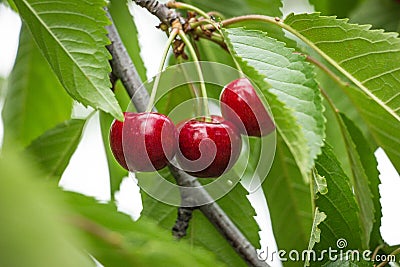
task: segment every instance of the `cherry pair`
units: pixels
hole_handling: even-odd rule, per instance
[[[126,169],[132,171],[154,171],[164,168],[175,155],[181,167],[187,172],[198,177],[218,177],[231,168],[236,161],[239,155],[241,147],[241,139],[236,127],[230,122],[225,120],[219,116],[211,116],[208,121],[204,118],[194,119],[182,122],[176,127],[168,117],[162,114],[152,112],[150,113],[140,113],[124,112],[125,122],[115,121],[110,129],[110,143],[112,151],[117,161]]]
[[[248,79],[242,78],[232,82],[225,87],[221,96],[221,110],[223,117],[214,115],[209,118],[202,117],[182,122],[176,127],[168,117],[162,114],[151,112],[137,113],[125,112],[125,122],[114,121],[110,131],[110,141],[112,152],[119,163],[125,168],[132,171],[152,171],[164,168],[175,155],[180,166],[191,175],[198,177],[218,177],[230,169],[238,159],[241,149],[241,140],[240,133],[255,136],[262,136],[272,132],[275,127],[264,107]]]

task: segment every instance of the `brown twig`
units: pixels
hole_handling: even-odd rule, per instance
[[[172,22],[178,19],[180,20],[183,25],[184,21],[180,15],[180,14],[170,9],[164,4],[161,3],[156,0],[133,0],[137,5],[142,7],[146,9],[152,14],[156,16],[161,22],[167,25],[171,26]]]
[[[178,239],[182,238],[182,237],[186,236],[189,223],[192,217],[192,215],[194,208],[188,207],[179,207],[178,210],[178,215],[175,224],[172,229],[172,234]]]

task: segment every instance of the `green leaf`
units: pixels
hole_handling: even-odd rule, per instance
[[[365,247],[375,248],[382,243],[382,238],[380,233],[381,219],[382,216],[380,200],[379,187],[380,182],[379,175],[377,168],[378,164],[372,150],[369,147],[365,138],[355,124],[351,121],[343,114],[341,114],[342,122],[347,131],[345,135],[349,157],[353,172],[353,182],[355,194],[356,194],[360,211],[362,226],[364,226],[364,241],[367,241]]]
[[[281,136],[277,137],[277,146],[274,161],[271,169],[262,185],[268,205],[271,218],[272,226],[275,238],[279,249],[289,251],[293,249],[299,251],[306,250],[308,245],[310,232],[312,223],[312,211],[310,185],[305,182],[288,147],[284,142]],[[284,266],[298,266],[297,262],[288,261]]]
[[[291,14],[285,20],[286,28],[308,44],[334,67],[344,75],[359,88],[398,121],[400,121],[400,96],[398,89],[400,86],[400,40],[397,33],[385,33],[380,30],[370,30],[370,25],[363,25],[349,24],[346,19],[338,20],[333,17],[324,17],[317,14],[305,14],[295,15]]]
[[[307,144],[298,144],[299,150],[295,148],[297,142],[302,141],[298,139],[289,139],[285,134],[283,137],[288,145],[294,156],[303,176],[306,177],[314,163],[314,160],[321,150],[323,144],[325,125],[325,120],[322,113],[323,109],[322,100],[317,84],[314,79],[313,68],[306,62],[304,57],[294,53],[293,49],[286,48],[284,44],[266,36],[264,33],[257,31],[249,31],[239,28],[225,30],[231,49],[239,58],[257,71],[273,88],[268,89],[270,93],[276,95],[279,101],[284,103],[284,108],[294,116],[298,125],[300,125],[300,136],[304,136]],[[278,131],[283,135],[283,129],[277,120]],[[297,131],[291,125],[292,130]],[[253,78],[250,74],[246,72],[251,78]],[[274,116],[278,114],[273,112]]]
[[[362,245],[364,249],[368,248],[369,241],[374,219],[375,208],[372,198],[373,197],[369,187],[369,177],[378,179],[377,167],[377,163],[373,156],[373,152],[368,150],[368,145],[363,152],[369,152],[368,156],[364,156],[363,159],[368,160],[368,162],[361,162],[361,156],[354,142],[356,137],[360,139],[359,143],[366,144],[362,135],[355,125],[343,114],[337,114],[336,120],[337,119],[340,127],[341,135],[345,144],[347,156],[351,169],[350,178],[360,210],[359,214],[361,225],[360,224]],[[367,176],[364,166],[368,164],[375,166],[375,170]]]
[[[254,218],[256,214],[247,198],[247,192],[239,183],[226,195],[217,201],[217,202],[224,211],[255,248],[260,247],[259,242],[259,237],[258,233],[260,230]],[[229,266],[246,266],[242,259],[240,258],[228,243],[215,228],[207,218],[199,211],[195,211],[191,222],[188,231],[190,234],[189,239],[196,244],[204,247],[211,251],[215,252],[220,260],[224,262]]]
[[[111,15],[113,22],[130,57],[140,77],[143,81],[147,80],[146,75],[146,69],[144,65],[143,61],[140,55],[140,48],[138,40],[138,32],[133,18],[128,8],[128,0],[111,0],[109,6],[109,11]]]
[[[347,242],[346,249],[362,249],[361,232],[359,214],[359,208],[352,190],[352,186],[350,181],[341,168],[339,163],[328,144],[326,144],[316,162],[316,168],[318,175],[325,177],[327,184],[328,192],[324,194],[318,193],[315,196],[315,206],[326,215],[326,219],[319,224],[319,228],[321,231],[320,242],[315,244],[314,250],[319,252],[330,247],[334,249],[339,248],[336,243],[343,238]]]
[[[49,3],[38,0],[14,0],[22,18],[27,24],[36,42],[63,86],[72,97],[82,103],[105,111],[122,120],[123,116],[120,108],[110,89],[109,74],[111,69],[108,62],[110,56],[105,46],[109,44],[106,34],[105,26],[109,24],[104,8],[106,2],[102,0],[94,0],[89,2],[76,0],[64,1],[56,0]]]
[[[237,254],[226,240],[215,228],[201,212],[197,210],[194,213],[187,232],[188,236],[183,239],[188,239],[193,244],[201,246],[214,253],[219,260],[230,266],[247,266],[243,260]],[[255,247],[259,247],[259,238],[258,234],[259,228],[255,221],[254,216],[256,215],[254,210],[246,197],[247,191],[238,183],[231,191],[217,202],[233,222],[242,232]],[[170,206],[156,200],[142,191],[143,206],[142,217],[155,219],[154,220],[165,229],[171,230],[177,217],[177,207]],[[173,179],[171,176],[169,179]]]
[[[76,119],[71,119],[73,120],[66,121],[47,131],[32,142],[26,149],[27,152],[34,156],[34,160],[38,164],[48,177],[53,177],[59,179],[62,175],[68,164],[80,141],[86,120]]]
[[[383,148],[393,164],[400,173],[400,122],[395,118],[386,110],[372,99],[352,86],[345,87],[345,89],[349,97],[370,131],[377,144]]]
[[[312,226],[311,234],[309,243],[308,250],[312,250],[314,248],[315,244],[320,242],[321,238],[321,230],[318,226],[327,218],[326,214],[324,212],[320,212],[317,207],[315,211],[315,213]]]
[[[58,196],[56,191],[40,182],[40,176],[24,158],[4,153],[0,159],[0,211],[1,215],[0,240],[0,266],[15,267],[27,266],[34,267],[52,266],[65,267],[95,267],[94,263],[84,251],[80,238],[63,220],[67,207]]]
[[[325,177],[320,176],[319,174],[314,172],[313,174],[314,182],[314,194],[319,193],[324,195],[324,194],[328,193],[327,183]]]
[[[37,47],[25,25],[24,24],[21,30],[18,50],[15,64],[8,80],[7,87],[7,92],[2,114],[4,125],[4,146],[8,146],[11,142],[15,141],[19,142],[22,146],[26,146],[45,131],[70,118],[72,107],[72,99],[65,92]]]
[[[110,180],[111,197],[113,200],[115,196],[115,192],[119,190],[122,181],[124,177],[128,176],[128,171],[119,165],[112,153],[110,145],[109,134],[111,125],[114,120],[112,116],[104,112],[100,112],[100,124],[102,137],[108,165]]]
[[[252,80],[256,82],[262,93],[266,98],[271,109],[278,132],[291,152],[299,169],[301,175],[305,181],[309,180],[309,176],[306,162],[308,149],[306,145],[307,142],[300,127],[297,123],[292,111],[286,107],[284,103],[278,100],[276,96],[268,91],[269,85],[258,73],[255,69],[246,65],[241,61],[239,61],[243,70]]]
[[[65,192],[66,201],[74,208],[73,224],[86,236],[89,244],[88,248],[88,252],[101,262],[105,266],[202,266],[206,267],[211,266],[225,266],[215,260],[215,255],[200,248],[191,246],[185,241],[177,242],[172,237],[169,231],[164,230],[148,219],[141,218],[140,221],[135,222],[128,216],[118,212],[114,203],[98,203],[95,199],[78,194],[69,192]]]
[[[321,12],[324,15],[335,15],[341,18],[343,18],[348,17],[349,13],[355,8],[356,8],[358,4],[362,2],[362,0],[339,0],[335,1],[325,0],[309,0],[310,3],[315,7],[315,11]]]
[[[372,24],[373,28],[377,29],[381,28],[387,31],[398,31],[398,28],[400,20],[400,5],[397,1],[389,0],[367,0],[360,5],[351,13],[350,18],[352,22],[364,24]]]
[[[336,145],[344,146],[341,154],[340,161],[347,167],[346,174],[350,178],[360,211],[359,215],[361,224],[361,232],[362,244],[364,249],[368,248],[371,242],[370,237],[373,226],[375,229],[373,234],[374,238],[373,243],[375,247],[379,245],[381,241],[379,230],[376,231],[380,226],[381,209],[379,199],[380,198],[378,189],[379,181],[379,174],[377,170],[377,163],[369,144],[357,126],[345,115],[339,112],[335,106],[329,106],[328,111],[335,114],[329,117],[331,125],[337,123],[336,131],[332,133],[332,137],[326,140],[334,140]],[[376,226],[373,225],[376,220]]]
[[[317,79],[322,89],[329,97],[325,98],[324,101],[325,110],[324,115],[327,119],[326,128],[326,142],[331,145],[335,155],[342,155],[338,158],[343,170],[349,177],[352,176],[352,172],[347,152],[347,148],[341,133],[341,126],[337,118],[337,112],[339,111],[351,119],[361,129],[362,127],[363,134],[368,137],[368,144],[371,148],[376,147],[375,141],[363,120],[347,95],[342,90],[339,84],[332,79],[325,73],[320,72]],[[334,103],[334,107],[333,109],[329,102]]]

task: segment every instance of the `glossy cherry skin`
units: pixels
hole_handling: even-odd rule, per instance
[[[112,124],[110,131],[110,143],[111,149],[117,161],[126,169],[132,171],[142,171],[142,172],[159,170],[163,168],[168,164],[169,160],[173,158],[177,149],[177,129],[171,120],[165,115],[153,112],[149,113],[137,113],[127,112],[123,114],[125,118],[124,122],[116,121]]]
[[[241,78],[233,81],[224,87],[220,98],[221,102],[221,112],[223,117],[236,125],[242,134],[259,137],[267,135],[275,129],[275,125],[265,108],[252,85],[247,78]]]
[[[109,137],[110,147],[116,161],[123,167],[128,170],[128,168],[123,151],[122,138],[122,131],[124,123],[124,122],[119,121],[115,119],[111,126],[110,131]],[[124,113],[124,118],[126,115],[126,113]]]
[[[237,127],[230,122],[219,116],[211,116],[211,121],[206,121],[204,117],[183,122],[178,125],[179,141],[179,149],[176,155],[178,162],[184,171],[194,176],[202,178],[211,177],[218,177],[230,170],[237,160],[241,150],[241,138]]]

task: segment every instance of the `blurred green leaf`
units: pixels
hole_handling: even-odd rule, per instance
[[[261,14],[265,13],[273,16],[277,16],[281,15],[280,9],[282,6],[282,2],[278,0],[229,0],[223,1],[202,0],[204,1],[196,0],[186,0],[185,2],[196,6],[202,9],[207,12],[214,11],[220,12],[227,17],[231,17],[243,15],[248,14]]]
[[[102,136],[104,147],[106,154],[108,165],[110,180],[111,197],[113,200],[115,196],[115,192],[119,190],[122,181],[124,177],[128,176],[128,171],[119,165],[112,153],[110,145],[109,134],[111,125],[114,120],[112,116],[104,112],[100,112],[100,123]]]
[[[23,146],[27,145],[45,131],[70,118],[72,107],[72,99],[65,92],[37,47],[25,25],[24,24],[21,30],[18,50],[15,64],[8,80],[6,96],[2,114],[4,125],[4,146],[8,146],[11,140],[19,142]]]
[[[346,176],[332,151],[331,147],[326,143],[322,150],[322,154],[318,158],[316,162],[316,168],[317,174],[326,179],[328,192],[324,194],[317,192],[315,196],[315,206],[326,215],[326,219],[319,224],[319,228],[321,231],[320,238],[320,242],[316,243],[313,248],[318,254],[323,250],[330,248],[334,249],[338,248],[338,241],[344,239],[346,249],[362,249],[361,231],[359,215],[360,210],[357,204],[353,191],[350,179]],[[328,259],[325,256],[324,261],[313,262],[313,266],[318,266]]]
[[[6,90],[7,80],[6,78],[0,76],[0,99],[2,99],[4,95]]]
[[[34,156],[34,161],[38,164],[48,177],[56,178],[57,182],[61,177],[75,151],[80,141],[86,120],[76,119],[71,119],[73,120],[66,121],[47,131],[32,142],[26,149],[27,152]]]
[[[219,260],[230,266],[246,266],[246,264],[240,256],[238,255],[227,241],[201,212],[196,210],[194,212],[187,231],[187,235],[184,239],[188,240],[193,244],[203,247],[215,254]],[[254,218],[255,212],[246,196],[248,192],[238,183],[230,192],[220,199],[216,201],[229,217],[255,247],[259,247],[259,238],[258,234],[259,228]],[[153,198],[142,191],[143,207],[142,216],[153,219],[161,226],[170,231],[175,223],[177,216],[177,207],[167,205]],[[171,176],[169,179],[173,179]]]
[[[216,11],[222,14],[227,18],[236,16],[240,16],[250,14],[258,14],[276,17],[282,17],[281,6],[282,8],[282,0],[227,0],[223,1],[203,0],[186,0],[185,2],[196,6],[207,12],[212,11]],[[198,43],[201,59],[229,65],[233,67],[235,66],[229,53],[225,53],[220,46],[209,41],[200,39]],[[286,38],[281,28],[264,23],[251,22],[244,22],[235,24],[235,27],[245,27],[248,29],[257,29],[268,33],[269,36],[279,40],[283,40],[292,47],[295,43]],[[216,22],[220,22],[218,18]]]
[[[11,8],[16,12],[18,12],[18,11],[13,1],[11,0],[6,0],[8,1],[4,0],[1,0],[0,3],[1,3]]]
[[[287,251],[293,250],[302,251],[307,249],[312,223],[312,211],[310,185],[305,182],[289,149],[280,136],[278,136],[275,157],[272,167],[262,186],[266,197],[271,218],[272,226],[275,238],[279,249]],[[289,261],[285,262],[285,266],[297,266],[298,262]]]
[[[248,7],[246,1],[236,0],[217,1],[207,0],[186,0],[182,2],[184,2],[195,6],[205,11],[205,12],[216,11],[221,13],[227,17],[231,17],[243,14],[244,12],[248,10]]]
[[[66,201],[74,208],[74,211],[72,223],[86,236],[89,243],[88,252],[106,266],[118,266],[122,267],[129,266],[202,266],[206,267],[213,266],[224,266],[216,260],[213,254],[200,248],[191,246],[185,241],[178,242],[172,238],[170,232],[163,229],[158,226],[151,220],[143,218],[136,222],[132,221],[130,217],[117,211],[115,204],[109,203],[99,204],[95,199],[71,192],[65,192]]]
[[[138,32],[135,23],[131,14],[128,8],[128,0],[111,0],[109,6],[109,11],[115,26],[128,53],[142,81],[146,81],[146,69],[140,54],[140,46],[138,40]]]
[[[237,12],[236,16],[251,14],[257,14],[269,16],[271,17],[282,18],[283,14],[282,15],[283,0],[245,0],[248,8],[245,12],[237,9],[236,12]],[[246,21],[230,26],[233,27],[243,27],[247,29],[251,29],[258,30],[265,32],[269,37],[276,39],[285,43],[287,47],[296,47],[296,42],[286,36],[282,29],[282,28],[270,24],[253,21]]]
[[[156,102],[156,107],[159,112],[163,114],[169,114],[177,107],[182,103],[189,100],[193,98],[194,96],[193,90],[200,90],[198,83],[188,83],[193,80],[192,75],[186,72],[186,67],[181,65],[175,65],[172,70],[170,69],[165,70],[163,75],[165,79],[162,84],[167,84],[171,85],[177,83],[182,83],[182,85],[176,87],[171,90],[169,90]],[[172,65],[178,64],[177,63],[174,57],[171,61]],[[152,82],[146,87],[151,88],[155,82]],[[207,85],[207,90],[209,93],[210,89]],[[191,114],[187,114],[189,118]],[[159,79],[162,80],[163,78]]]
[[[362,24],[372,24],[373,28],[378,29],[384,29],[387,31],[398,31],[398,27],[400,22],[400,2],[393,0],[366,0],[354,10],[350,15],[351,22]]]
[[[108,62],[110,55],[105,46],[109,44],[106,34],[105,26],[110,23],[105,13],[104,7],[106,2],[102,0],[93,0],[89,2],[76,0],[64,1],[56,0],[49,3],[38,0],[14,0],[22,18],[28,26],[41,51],[64,87],[73,98],[85,105],[100,109],[111,114],[116,118],[123,119],[121,109],[110,89],[109,73],[111,68]]]
[[[0,266],[15,267],[29,266],[34,267],[54,266],[61,267],[95,267],[94,263],[82,248],[82,244],[75,232],[62,221],[64,217],[67,207],[58,196],[54,189],[44,185],[40,180],[40,176],[31,166],[27,164],[24,158],[8,154],[0,156],[0,211],[1,215],[0,240]]]
[[[325,267],[370,267],[372,263],[369,261],[365,261],[362,256],[362,252],[361,254],[360,252],[359,259],[356,258],[352,260],[350,259],[339,259],[335,261],[330,261],[323,265]]]
[[[112,199],[116,198],[115,197],[115,192],[119,190],[122,181],[124,177],[128,176],[128,171],[119,165],[112,153],[110,145],[109,136],[110,129],[111,125],[114,120],[112,116],[107,113],[100,111],[99,116],[101,133],[107,160],[109,174],[110,184],[110,194]],[[130,98],[122,84],[119,79],[114,85],[114,92],[119,104],[123,109],[123,110],[127,110],[129,104],[131,103]]]
[[[303,177],[306,177],[314,163],[314,159],[320,153],[325,135],[325,119],[322,112],[323,110],[322,99],[317,84],[314,79],[313,68],[306,62],[304,57],[294,53],[293,49],[286,48],[284,44],[266,36],[264,33],[257,31],[249,31],[242,28],[225,30],[229,44],[233,52],[243,61],[249,66],[255,69],[257,73],[263,77],[272,87],[268,89],[269,93],[275,95],[280,102],[284,103],[280,109],[284,109],[294,117],[299,128],[290,127],[292,131],[301,131],[296,135],[305,137],[306,142],[296,137],[292,140],[285,133],[286,129],[279,125],[280,121],[276,120],[278,129],[295,158]],[[252,73],[244,72],[252,78],[254,71]],[[273,109],[273,115],[279,116],[282,112],[274,113]]]
[[[363,0],[339,0],[335,1],[325,0],[309,0],[310,4],[311,4],[315,7],[315,11],[321,12],[323,16],[324,15],[328,15],[337,16],[340,18],[344,18],[348,17],[350,12],[358,6]]]

